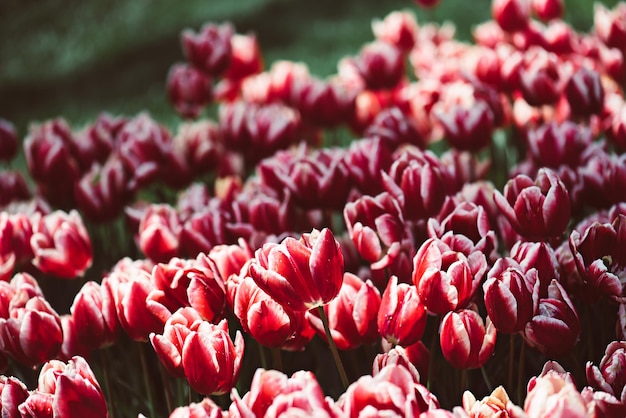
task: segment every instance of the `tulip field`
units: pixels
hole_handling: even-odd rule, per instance
[[[55,38],[42,36],[40,45],[21,40],[0,49],[16,57],[0,70],[0,80],[15,80],[0,92],[23,91],[14,108],[2,102],[0,118],[0,416],[9,418],[162,417],[180,418],[561,417],[626,418],[626,3],[598,3],[589,9],[591,26],[583,29],[567,10],[581,5],[573,0],[493,0],[483,21],[460,35],[454,22],[440,23],[452,0],[391,1],[382,15],[368,17],[367,40],[346,54],[349,37],[309,53],[311,62],[277,55],[275,43],[266,54],[264,32],[242,31],[235,22],[247,22],[234,3],[216,2],[215,14],[234,17],[182,27],[170,50],[152,49],[170,67],[156,89],[169,106],[153,113],[141,107],[131,114],[68,106],[70,117],[33,118],[23,133],[24,114],[36,92],[63,92],[64,86],[25,88],[29,75],[20,73],[35,50]],[[93,51],[76,47],[62,59],[32,71],[50,79],[64,73],[67,62],[88,62]],[[299,15],[255,0],[240,1],[283,22]],[[196,22],[192,2],[162,19],[163,28],[180,18]],[[33,114],[46,114],[55,97],[32,101]],[[323,52],[336,57],[328,76],[315,72],[324,65]],[[330,26],[318,25],[316,35],[343,30],[339,18]],[[106,21],[107,12],[76,5],[74,13],[98,14]],[[128,23],[143,13],[114,2],[110,9],[127,7]],[[101,41],[92,48],[104,54],[115,42]],[[50,0],[30,18],[44,19]],[[103,23],[103,40],[117,35]],[[328,13],[326,8],[312,6],[311,13]],[[354,2],[337,7],[349,14]],[[297,31],[297,20],[283,28]]]

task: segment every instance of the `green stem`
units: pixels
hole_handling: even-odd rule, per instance
[[[508,386],[507,388],[510,392],[513,388],[513,379],[514,367],[515,345],[515,334],[510,334],[509,343],[509,362],[508,379],[507,384]]]
[[[483,379],[490,393],[493,391],[493,387],[488,376],[486,372],[485,367],[481,367],[481,371]]]
[[[324,311],[323,306],[318,306],[318,311],[323,323],[326,335],[330,349],[332,354],[344,388],[344,390],[348,388],[349,382],[345,370],[340,357],[335,343],[330,332],[328,321],[328,319]]]
[[[438,331],[438,325],[437,323],[433,331],[433,335],[431,339],[431,343],[429,348],[430,352],[427,384],[427,388],[431,391],[433,381],[436,374],[434,372],[435,360],[434,362],[436,344],[439,336]],[[434,317],[435,322],[438,322],[439,315]]]
[[[522,404],[524,399],[522,397],[523,384],[524,374],[525,353],[526,345],[524,341],[521,346],[519,359],[518,366],[518,373],[517,390],[518,404]]]
[[[274,370],[282,371],[283,369],[281,350],[281,349],[277,347],[272,349],[272,365]]]
[[[146,358],[144,344],[140,343],[136,346],[138,347],[139,355],[142,371],[147,399],[148,407],[151,418],[152,417],[156,416],[155,411],[153,397],[150,382],[149,372]]]
[[[267,360],[264,347],[259,343],[255,341],[256,344],[258,349],[260,360],[262,368],[267,370]]]
[[[111,386],[108,369],[109,369],[106,349],[101,349],[99,353],[100,355],[100,360],[103,373],[104,377],[105,390],[107,399],[109,418],[115,418],[113,400],[111,393]]]
[[[165,397],[166,405],[168,412],[170,412],[173,410],[172,405],[173,405],[172,400],[172,395],[169,382],[169,377],[165,369],[162,364],[159,367]]]

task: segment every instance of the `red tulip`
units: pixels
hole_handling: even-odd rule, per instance
[[[290,416],[297,417],[316,417],[339,418],[341,414],[332,399],[325,396],[313,373],[306,371],[297,371],[289,378],[283,373],[272,370],[257,369],[252,380],[250,391],[240,398],[237,392],[233,390],[233,402],[229,410],[229,416],[233,418],[258,417],[274,418]]]
[[[221,138],[222,134],[217,123],[207,120],[200,120],[193,123],[185,123],[180,125],[177,133],[173,140],[173,148],[177,148],[181,150],[192,177],[209,172],[217,170],[223,151],[223,147],[221,143]]]
[[[114,300],[110,287],[106,286],[102,286],[91,280],[84,284],[75,297],[70,310],[74,321],[77,338],[82,344],[94,349],[105,347],[113,344],[117,339],[119,332],[119,324],[117,319]]]
[[[588,384],[595,390],[592,395],[598,412],[598,416],[616,417],[623,416],[626,412],[626,342],[624,341],[613,341],[606,347],[605,354],[602,359],[599,366],[595,366],[590,360],[586,364],[586,375]]]
[[[212,76],[217,76],[224,72],[229,66],[232,56],[232,49],[231,40],[233,35],[234,29],[230,23],[226,23],[219,25],[212,23],[206,23],[197,34],[188,29],[182,32],[181,37],[183,51],[188,61],[198,69]]]
[[[343,282],[339,293],[336,298],[324,306],[324,310],[329,322],[331,335],[338,349],[343,350],[353,349],[364,343],[373,343],[378,336],[375,319],[380,305],[380,294],[370,280],[364,281],[356,275],[345,272],[343,278]],[[307,312],[307,318],[320,337],[327,339],[322,321],[316,311]]]
[[[238,379],[244,352],[244,343],[242,334],[237,330],[234,344],[228,333],[228,325],[225,319],[217,325],[204,321],[199,324],[197,330],[190,332],[185,339],[182,351],[182,363],[185,375],[191,387],[196,391],[202,394],[212,394],[217,395],[228,393],[234,386]]]
[[[14,201],[22,201],[31,198],[31,193],[24,177],[20,171],[2,171],[0,174],[0,206],[4,206],[9,204]]]
[[[448,109],[435,112],[435,116],[442,126],[445,132],[445,137],[451,146],[459,150],[477,151],[489,145],[494,128],[494,113],[485,100],[478,99],[469,107],[459,104],[452,105]]]
[[[566,97],[572,111],[575,115],[583,117],[588,117],[593,114],[598,114],[603,110],[604,104],[604,92],[599,73],[581,66],[570,78],[565,88]]]
[[[379,374],[383,368],[384,368],[388,365],[392,365],[396,367],[404,367],[411,373],[412,377],[415,382],[427,381],[427,372],[423,377],[410,355],[409,350],[399,345],[396,345],[388,351],[379,354],[375,357],[372,368],[372,376]],[[421,341],[415,344],[422,344]]]
[[[240,35],[242,34],[233,34],[230,41],[231,43],[232,55],[230,63],[224,75],[224,78],[234,81],[242,80],[250,76],[261,72],[263,68],[263,60],[258,41],[256,35],[252,34]]]
[[[118,134],[127,122],[125,118],[113,116],[107,113],[101,113],[94,122],[88,125],[70,138],[70,147],[73,155],[79,164],[83,174],[93,165],[97,163],[102,164],[111,156],[116,145]]]
[[[426,309],[430,312],[443,314],[467,306],[479,285],[487,268],[487,264],[484,254],[475,251],[468,257],[462,253],[451,250],[444,242],[432,238],[423,243],[414,258],[414,264],[412,278],[420,298]]]
[[[173,207],[165,204],[151,204],[143,215],[139,226],[138,237],[139,246],[146,256],[156,262],[168,262],[172,257],[179,255],[179,245],[182,226],[178,215]]]
[[[343,257],[338,244],[330,230],[325,227],[322,231],[314,230],[309,234],[304,234],[299,241],[291,237],[285,238],[280,244],[268,243],[255,252],[256,261],[250,265],[250,274],[257,284],[276,301],[295,311],[305,311],[316,307],[325,305],[336,297],[340,290],[343,278]]]
[[[523,63],[519,69],[519,87],[522,93],[524,99],[529,105],[533,106],[550,105],[555,104],[561,95],[563,84],[559,70],[559,62],[555,54],[546,51],[538,47],[530,50],[525,54]]]
[[[193,119],[197,118],[205,107],[208,105],[212,98],[212,81],[210,77],[203,72],[193,67],[186,64],[176,64],[170,68],[167,78],[167,91],[170,102],[174,105],[175,110],[184,118]]]
[[[22,306],[10,307],[10,318],[0,318],[0,350],[10,356],[23,365],[33,366],[55,357],[60,351],[63,340],[63,336],[60,317],[42,296],[35,296],[30,298]],[[19,290],[13,298],[20,297]]]
[[[494,0],[492,3],[492,10],[493,18],[504,31],[509,32],[513,32],[522,30],[526,28],[529,22],[530,16],[530,0]]]
[[[556,280],[552,280],[548,288],[548,294],[546,298],[540,298],[535,315],[522,331],[523,338],[530,346],[549,356],[561,356],[567,354],[574,346],[580,337],[581,329],[579,317],[569,297],[563,288]]]
[[[594,8],[594,29],[600,40],[610,47],[614,47],[623,51],[626,44],[626,25],[624,25],[624,20],[626,16],[626,5],[618,3],[613,10],[608,10],[603,4],[596,4]]]
[[[380,308],[378,312],[377,323],[379,334],[393,344],[397,344],[403,346],[407,346],[416,343],[422,336],[424,332],[426,324],[425,306],[421,301],[415,286],[404,283],[398,284],[398,277],[392,276],[389,281],[381,300]]]
[[[0,416],[11,418],[20,416],[18,409],[19,405],[23,403],[28,398],[29,394],[25,385],[18,379],[14,377],[7,377],[3,375],[0,378]]]
[[[18,140],[14,125],[10,122],[4,119],[0,118],[0,160],[11,161],[17,152],[18,144]]]
[[[382,181],[380,173],[383,171],[387,172],[392,163],[392,157],[391,152],[381,139],[376,138],[374,139],[363,139],[352,141],[344,159],[347,167],[351,182],[365,195],[370,196],[375,196],[383,191]]]
[[[53,395],[52,408],[54,417],[63,417],[74,418],[91,416],[96,417],[108,417],[107,406],[101,389],[93,372],[86,361],[81,356],[75,356],[66,363],[56,360],[52,360],[44,365],[40,371],[38,388],[36,393]]]
[[[292,91],[292,105],[299,110],[304,120],[313,125],[327,128],[331,128],[343,123],[347,123],[352,119],[355,107],[355,103],[356,93],[335,81],[326,82],[313,77],[309,77],[296,82]]]
[[[564,9],[563,0],[532,0],[532,10],[540,20],[547,21],[560,18],[562,16]]]
[[[372,23],[372,29],[376,39],[392,44],[404,51],[410,51],[414,46],[418,37],[418,25],[417,20],[414,14],[408,11],[395,11],[390,13],[382,20],[375,19]]]
[[[447,313],[442,320],[440,327],[440,343],[442,352],[446,360],[455,367],[462,369],[482,367],[494,353],[497,334],[496,329],[488,316],[485,324],[476,310],[464,309],[459,311]]]
[[[405,73],[404,55],[400,49],[393,45],[382,41],[376,41],[364,46],[361,50],[359,55],[355,59],[355,64],[368,89],[372,90],[391,89],[399,84]]]

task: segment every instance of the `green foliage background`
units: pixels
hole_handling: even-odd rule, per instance
[[[21,137],[25,135],[29,123],[63,115],[74,126],[92,121],[100,111],[106,110],[115,114],[133,115],[146,109],[160,121],[174,127],[179,121],[167,102],[164,91],[164,81],[170,65],[183,59],[179,41],[179,31],[188,27],[196,30],[205,22],[231,20],[239,32],[254,32],[258,35],[267,66],[280,58],[306,62],[313,73],[323,77],[335,72],[338,60],[343,56],[356,54],[363,44],[373,39],[369,22],[374,18],[382,18],[392,10],[407,9],[415,11],[420,22],[449,20],[456,23],[458,38],[470,41],[472,27],[490,17],[490,0],[442,0],[440,6],[432,11],[423,11],[410,0],[227,0],[0,0],[0,117],[14,121]],[[588,0],[566,0],[567,20],[578,29],[587,31],[591,28],[593,4]],[[606,4],[611,7],[616,1],[606,0]]]

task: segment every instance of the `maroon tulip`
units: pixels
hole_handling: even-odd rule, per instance
[[[305,78],[294,83],[291,104],[299,110],[304,120],[313,125],[326,128],[331,128],[343,123],[348,123],[352,118],[355,107],[355,100],[356,94],[340,84],[339,82],[332,81],[326,82],[313,77]]]
[[[606,348],[605,354],[602,359],[599,366],[595,366],[590,360],[586,364],[586,375],[588,384],[593,388],[592,399],[595,401],[596,409],[598,416],[617,417],[622,416],[626,413],[626,397],[624,389],[626,382],[626,342],[622,341],[613,341]]]
[[[8,161],[12,160],[17,152],[18,144],[18,140],[14,125],[10,121],[0,118],[0,161]]]
[[[564,9],[563,0],[532,0],[532,10],[540,20],[547,21],[560,18],[562,16]]]
[[[520,88],[524,99],[529,105],[533,106],[550,105],[556,103],[560,96],[563,87],[561,78],[559,71],[559,65],[557,57],[553,54],[541,49],[532,49],[527,52],[524,58],[524,62],[519,71],[519,76]]]
[[[196,310],[189,307],[185,307],[178,310],[171,315],[165,323],[162,334],[150,333],[149,338],[154,349],[161,362],[170,375],[181,378],[185,376],[182,360],[182,355],[184,343],[191,332],[196,332],[203,320]]]
[[[80,210],[88,218],[96,222],[105,222],[113,219],[121,214],[125,205],[131,196],[130,192],[127,188],[128,176],[121,161],[117,158],[111,158],[102,166],[96,164],[86,173],[82,177],[76,184],[75,189],[75,199]]]
[[[223,150],[221,144],[222,140],[221,138],[222,134],[218,126],[215,122],[207,120],[201,120],[196,122],[183,124],[179,126],[178,132],[173,141],[173,147],[181,150],[192,177],[208,172],[217,170]]]
[[[234,34],[231,38],[232,57],[229,66],[224,74],[224,78],[234,81],[242,80],[247,77],[261,72],[263,68],[263,60],[256,35],[252,34],[240,35],[242,34]]]
[[[554,172],[545,168],[541,168],[534,182],[528,177],[524,175],[519,175],[506,183],[503,194],[496,190],[494,197],[495,202],[517,233],[532,240],[540,240],[560,236],[566,229],[570,216],[570,203],[568,191],[563,183]]]
[[[244,275],[231,277],[227,283],[230,302],[234,315],[238,318],[244,331],[249,334],[260,344],[273,348],[282,347],[288,339],[292,337],[297,329],[299,321],[305,321],[304,314],[294,312],[278,303],[260,288],[250,276]]]
[[[381,139],[376,138],[372,139],[365,139],[352,141],[348,149],[344,159],[349,173],[351,183],[355,184],[358,189],[364,195],[375,196],[384,191],[382,184],[381,171],[388,171],[392,163],[392,157],[391,152]]]
[[[378,312],[377,323],[379,335],[394,345],[407,346],[416,343],[422,336],[424,332],[426,324],[426,313],[424,304],[421,301],[415,286],[404,283],[398,284],[398,278],[392,275],[383,294]]]
[[[372,29],[377,40],[383,41],[396,46],[403,51],[407,52],[411,50],[417,41],[419,28],[416,17],[412,12],[406,11],[393,11],[382,20],[375,19],[372,23]]]
[[[18,379],[14,377],[7,377],[3,375],[0,378],[0,415],[8,418],[19,417],[20,413],[18,410],[19,405],[23,403],[28,398],[29,394],[25,385]]]
[[[27,366],[33,366],[55,357],[59,353],[63,339],[60,317],[45,300],[42,296],[34,296],[29,299],[21,306],[11,307],[9,319],[0,318],[0,350],[12,357],[18,362]],[[20,297],[19,291],[16,297]]]
[[[561,356],[567,354],[574,346],[580,337],[581,327],[578,315],[569,297],[563,288],[556,280],[552,280],[548,288],[548,294],[546,298],[540,298],[538,306],[534,316],[522,332],[525,341],[532,347],[549,356]]]
[[[497,334],[496,329],[488,316],[485,324],[477,311],[470,309],[461,309],[463,310],[447,313],[443,318],[440,327],[440,343],[442,352],[446,360],[456,368],[464,369],[481,368],[494,353]]]
[[[401,205],[405,219],[414,220],[420,220],[425,219],[438,213],[444,202],[446,194],[446,187],[444,181],[443,168],[437,157],[429,151],[417,151],[404,151],[395,161],[387,173],[382,173],[384,187]]]
[[[439,4],[439,0],[414,0],[414,1],[418,6],[429,9],[429,8],[433,8]]]
[[[434,114],[443,127],[445,133],[445,137],[452,147],[461,150],[477,151],[489,145],[494,127],[494,113],[485,101],[478,99],[469,107],[461,105],[454,105],[444,111],[439,111]]]
[[[596,297],[600,294],[608,295],[620,303],[624,303],[626,299],[621,278],[626,270],[626,256],[623,249],[626,244],[626,215],[619,214],[609,223],[595,222],[585,229],[583,233],[577,230],[573,230],[570,235],[569,244],[577,270],[587,291],[593,292]]]
[[[7,205],[13,201],[22,201],[31,198],[31,193],[25,180],[21,172],[17,171],[2,171],[0,174],[0,206],[4,206]]]
[[[187,406],[181,406],[174,409],[169,416],[169,418],[223,418],[224,412],[208,397],[203,399],[200,403],[192,403]]]
[[[392,107],[381,111],[367,128],[363,135],[368,138],[380,139],[387,148],[394,150],[404,144],[411,144],[423,150],[426,146],[426,139],[419,129],[416,122],[410,116],[405,114],[397,107]]]
[[[286,189],[290,192],[295,202],[308,209],[315,208],[336,209],[343,208],[346,202],[350,186],[348,169],[344,157],[346,152],[339,148],[323,149],[310,153],[303,144],[298,150],[279,152],[274,157],[261,162],[256,168],[262,183],[274,189],[279,193]]]
[[[33,264],[41,271],[62,278],[72,279],[83,275],[91,265],[93,256],[91,242],[86,229],[78,213],[73,210],[68,213],[58,211],[42,216],[36,213],[32,218],[33,235],[30,240],[31,247],[34,255]]]
[[[350,385],[338,403],[345,416],[355,418],[369,413],[375,416],[404,416],[419,417],[420,413],[435,409],[439,407],[438,399],[424,386],[414,380],[411,372],[404,367],[390,364],[381,369],[375,376],[364,375]]]
[[[362,344],[374,342],[378,336],[375,319],[380,305],[380,294],[370,280],[364,281],[356,275],[345,272],[343,278],[343,284],[337,297],[323,307],[328,320],[331,335],[338,349],[343,350],[354,349]],[[307,318],[320,337],[327,339],[322,321],[316,311],[307,312]]]
[[[74,418],[90,416],[95,417],[108,417],[108,412],[104,396],[95,376],[85,359],[79,356],[75,356],[66,363],[56,360],[51,360],[42,367],[39,375],[37,393],[53,395],[52,410],[54,417],[65,417]]]
[[[604,104],[604,91],[599,74],[595,71],[582,67],[572,75],[567,84],[565,90],[566,97],[573,114],[582,117],[588,117],[593,114],[598,114],[603,110]]]
[[[561,123],[551,122],[542,125],[535,129],[528,130],[527,135],[528,152],[537,166],[556,169],[564,165],[575,168],[583,164],[585,155],[585,151],[592,149],[593,135],[590,129],[586,129],[571,121],[565,121]]]
[[[173,257],[179,255],[179,244],[182,227],[178,215],[173,207],[165,204],[151,204],[143,215],[139,227],[138,238],[139,246],[144,254],[152,260],[156,262],[167,262]]]
[[[209,205],[191,216],[183,223],[179,237],[179,252],[190,257],[195,257],[201,253],[207,253],[215,246],[233,242],[234,238],[227,228],[231,215],[224,210],[213,205]],[[177,241],[173,240],[172,244]]]
[[[355,64],[358,71],[365,82],[367,88],[371,90],[391,89],[398,85],[405,74],[404,56],[401,50],[395,46],[386,42],[380,41],[376,41],[364,46],[361,50],[359,56],[355,58]]]
[[[108,159],[116,145],[117,137],[119,133],[126,123],[126,119],[121,117],[116,117],[106,113],[101,113],[93,123],[88,125],[82,130],[78,132],[70,138],[70,147],[73,155],[79,164],[82,173],[88,170],[93,164],[98,163],[102,164]]]
[[[91,280],[84,284],[75,297],[70,310],[73,320],[77,339],[83,344],[93,349],[97,349],[111,345],[116,341],[119,333],[119,325],[116,314],[115,306],[110,287],[102,286]]]
[[[477,289],[487,268],[486,258],[481,252],[473,252],[469,257],[460,252],[451,250],[446,244],[439,240],[430,238],[423,243],[414,258],[412,279],[421,300],[429,312],[442,314],[466,307]]]
[[[205,321],[201,322],[196,330],[189,333],[184,342],[182,353],[182,362],[186,378],[193,389],[202,394],[212,394],[217,395],[228,393],[234,386],[238,379],[244,350],[243,336],[237,331],[234,344],[228,333],[228,325],[225,319],[216,325]]]
[[[622,154],[609,154],[602,152],[594,155],[588,159],[585,165],[577,170],[578,174],[582,179],[584,186],[583,194],[581,200],[587,205],[594,207],[608,207],[619,202],[626,201],[626,153]]]
[[[559,280],[561,276],[559,262],[553,248],[548,243],[542,242],[535,243],[518,241],[510,251],[510,257],[514,259],[521,267],[525,274],[532,268],[537,269],[537,277],[540,283],[539,294],[542,298],[546,295],[548,286],[553,279]]]
[[[295,311],[304,311],[327,304],[337,296],[340,290],[343,279],[343,258],[339,245],[329,229],[325,228],[321,231],[314,230],[309,234],[303,234],[300,240],[289,237],[284,239],[280,244],[268,243],[255,252],[256,262],[250,265],[250,274],[257,284],[276,301]]]
[[[313,373],[308,371],[297,371],[289,378],[283,373],[273,370],[265,370],[258,368],[252,380],[250,391],[240,398],[237,392],[233,390],[233,402],[229,410],[229,418],[259,417],[276,418],[283,416],[306,417],[325,417],[334,418],[342,415],[331,398],[325,397],[323,392]]]
[[[499,259],[488,274],[488,279],[483,285],[485,308],[496,329],[500,332],[506,334],[512,334],[521,331],[532,318],[536,310],[538,286],[537,269],[531,269],[525,273],[520,267],[511,266],[503,270],[499,264],[506,264],[505,259]]]
[[[206,23],[197,34],[188,29],[182,32],[181,37],[183,51],[188,61],[198,69],[212,76],[217,76],[224,72],[229,66],[232,56],[232,48],[231,41],[234,31],[234,29],[230,23],[226,23],[219,25],[212,23]]]
[[[507,32],[513,32],[520,31],[526,28],[530,19],[530,0],[494,0],[492,4],[492,14],[494,19],[503,30]]]
[[[61,324],[63,336],[63,341],[59,355],[56,358],[63,361],[68,360],[77,355],[89,359],[93,351],[91,347],[83,343],[78,337],[76,322],[71,314],[66,314],[61,316]]]
[[[207,104],[208,105],[212,98],[212,80],[203,72],[193,67],[186,64],[177,64],[171,67],[167,77],[167,93],[170,101],[174,106],[175,110],[183,117],[189,119],[193,119],[197,118]]]

